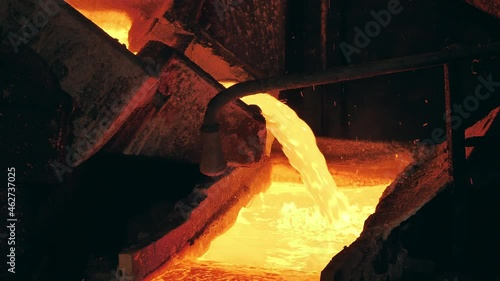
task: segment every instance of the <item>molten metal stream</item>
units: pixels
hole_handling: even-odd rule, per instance
[[[315,136],[307,124],[299,118],[293,110],[270,95],[264,94],[256,94],[242,98],[245,103],[258,105],[262,109],[262,113],[266,119],[268,129],[283,146],[283,151],[294,168],[299,171],[306,186],[313,197],[321,213],[329,223],[349,223],[349,205],[345,195],[338,191],[336,184],[328,170],[324,156],[317,147]],[[81,13],[103,29],[111,36],[128,46],[128,33],[132,24],[130,17],[125,12],[107,11],[88,11],[80,9]],[[233,86],[233,82],[226,82],[222,84],[226,87]]]
[[[342,192],[338,190],[334,180],[328,169],[325,158],[317,146],[315,136],[307,124],[299,118],[292,109],[268,94],[256,94],[242,99],[245,103],[259,105],[266,120],[267,128],[281,144],[290,164],[300,173],[304,184],[285,182],[273,182],[266,192],[253,199],[249,206],[241,210],[234,226],[224,234],[212,241],[209,250],[195,263],[185,264],[163,274],[163,280],[181,280],[176,278],[180,274],[193,280],[265,280],[285,280],[292,281],[319,280],[319,274],[331,258],[359,236],[366,218],[373,213],[380,197],[387,185],[346,189]],[[349,205],[346,194],[353,200],[353,206]],[[208,269],[212,269],[210,275],[204,275]],[[227,87],[232,83],[221,83]],[[191,268],[205,269],[197,271]],[[259,276],[254,275],[259,271]]]
[[[262,109],[262,114],[266,119],[266,125],[269,130],[283,147],[283,151],[290,163],[301,175],[304,183],[324,218],[331,224],[334,223],[349,223],[349,204],[347,199],[344,194],[337,190],[337,186],[333,178],[328,169],[325,158],[317,146],[315,137],[309,126],[302,120],[297,115],[291,108],[270,95],[266,94],[256,94],[242,98],[245,103],[258,105]],[[226,87],[231,86],[232,83],[222,83]]]
[[[332,257],[346,245],[350,244],[359,236],[366,218],[373,212],[386,185],[338,190],[335,182],[327,167],[325,159],[316,144],[315,136],[309,127],[289,107],[267,94],[256,94],[242,99],[245,103],[258,105],[266,119],[268,129],[283,146],[283,151],[288,158],[290,163],[301,175],[304,184],[288,182],[274,182],[266,192],[253,199],[249,206],[241,210],[234,226],[212,242],[208,251],[197,260],[187,260],[176,266],[156,274],[155,281],[190,281],[235,280],[242,281],[267,280],[283,280],[292,281],[319,280],[319,273]],[[132,22],[125,12],[105,11],[79,11],[120,42],[128,46],[128,33]],[[227,87],[233,83],[223,83]]]

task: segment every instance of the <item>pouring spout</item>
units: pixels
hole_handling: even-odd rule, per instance
[[[225,157],[222,146],[222,142],[221,138],[220,127],[217,123],[212,125],[203,125],[201,129],[201,139],[202,151],[200,165],[200,171],[204,174],[213,177],[218,176],[222,174],[226,171],[227,165]]]

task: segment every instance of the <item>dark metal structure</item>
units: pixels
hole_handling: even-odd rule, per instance
[[[443,65],[445,85],[444,91],[446,103],[445,113],[447,113],[446,124],[447,139],[452,162],[454,178],[458,179],[462,176],[465,157],[465,129],[464,125],[453,130],[451,115],[452,107],[457,101],[461,103],[464,97],[460,83],[460,70],[463,60],[485,55],[500,54],[500,43],[493,43],[485,46],[469,47],[452,47],[440,52],[417,55],[364,64],[344,66],[309,74],[297,74],[259,80],[249,81],[237,84],[222,91],[211,100],[206,111],[202,128],[202,140],[205,150],[201,161],[201,172],[210,175],[222,174],[226,168],[223,155],[210,155],[213,154],[222,153],[220,138],[216,136],[218,129],[217,113],[225,105],[247,95],[278,90],[285,90],[354,80],[438,66]],[[212,150],[207,153],[207,149]]]

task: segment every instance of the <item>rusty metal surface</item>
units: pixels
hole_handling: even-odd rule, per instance
[[[198,163],[200,155],[200,128],[208,102],[223,88],[219,83],[183,55],[160,43],[150,43],[138,56],[147,56],[155,61],[165,61],[161,68],[159,89],[146,105],[136,110],[131,117],[110,143],[108,151],[121,152],[126,154],[161,157],[177,160]],[[220,115],[222,138],[224,148],[230,164],[249,164],[261,160],[265,145],[266,135],[265,121],[259,113],[253,112],[243,102],[237,101],[224,108]]]
[[[199,25],[204,30],[212,37],[241,59],[256,68],[260,73],[258,78],[274,76],[284,73],[284,53],[285,35],[284,31],[285,19],[285,1],[281,0],[254,0],[250,1],[236,0],[217,0],[215,1],[206,1]]]
[[[18,55],[14,54],[10,48],[0,45],[0,98],[0,163],[1,167],[14,166],[17,170],[17,182],[55,182],[55,177],[50,166],[51,161],[63,161],[64,153],[63,148],[67,141],[69,120],[73,106],[70,97],[60,89],[56,78],[42,59],[30,49],[25,49],[23,53]]]
[[[20,1],[8,0],[0,3],[0,13],[6,16],[1,19],[3,42],[16,50],[27,45],[37,52],[50,66],[60,80],[61,88],[74,99],[77,107],[73,129],[74,138],[70,146],[73,152],[66,164],[72,167],[79,164],[101,148],[113,135],[137,106],[149,95],[157,80],[146,73],[140,60],[75,10],[62,1],[50,1],[51,8],[41,7],[40,2],[24,0]],[[24,38],[21,43],[14,40]]]
[[[261,0],[245,1],[223,0],[197,1],[191,0],[187,1],[173,0],[164,1],[154,0],[142,4],[140,0],[122,1],[117,0],[105,1],[93,0],[89,1],[75,0],[67,0],[76,7],[91,10],[107,10],[111,9],[125,13],[132,19],[132,26],[129,35],[129,47],[131,51],[138,52],[150,41],[160,41],[182,52],[211,75],[218,80],[228,80],[241,81],[278,75],[284,73],[285,15],[285,0],[265,1]]]
[[[258,70],[252,67],[251,64],[243,60],[227,49],[219,42],[213,38],[200,28],[195,23],[189,22],[189,29],[184,22],[180,22],[160,17],[161,18],[150,19],[131,32],[130,41],[130,47],[132,51],[139,50],[150,41],[159,41],[183,53],[190,59],[216,79],[220,81],[224,80],[241,81],[252,79],[259,75]]]
[[[500,0],[466,0],[466,2],[487,13],[495,17],[500,18]]]
[[[191,27],[196,20],[203,1],[171,1],[166,1],[162,4],[158,3],[152,5],[157,11],[140,18],[134,18],[129,36],[130,49],[135,52],[140,50],[150,41],[160,41],[175,49],[182,52],[186,47],[195,38]]]
[[[145,45],[149,41],[160,41],[182,52],[194,62],[219,81],[227,80],[236,81],[248,80],[254,78],[258,72],[247,63],[237,57],[217,41],[201,30],[196,30],[192,32],[179,27],[176,23],[172,23],[163,18],[151,20],[148,27],[147,33],[137,36],[131,37],[131,50]]]
[[[167,57],[161,57],[165,52],[160,43],[157,56],[150,54],[148,64],[137,57],[66,3],[53,1],[52,12],[46,15],[47,22],[36,29],[27,42],[49,65],[60,81],[62,89],[73,98],[77,107],[72,129],[73,139],[69,145],[66,166],[77,166],[103,147],[115,134],[131,115],[134,120],[129,122],[121,132],[127,132],[114,140],[114,147],[119,146],[118,152],[139,155],[160,156],[188,162],[197,162],[199,155],[199,129],[204,111],[208,102],[222,87],[215,80],[184,56],[168,52]],[[229,106],[223,116],[224,145],[230,148],[228,154],[234,156],[228,161],[242,164],[252,163],[259,160],[265,138],[265,125],[263,120],[255,121],[256,114],[244,110],[244,105],[235,103]],[[17,19],[22,16],[28,19],[33,19],[47,11],[29,0],[13,1],[2,2],[0,12],[8,16],[2,20],[4,43],[9,43],[10,33],[26,34],[26,27],[22,28]],[[249,136],[258,136],[258,141],[249,141]],[[22,48],[24,44],[11,46]],[[248,151],[257,152],[249,155]],[[151,59],[154,65],[151,70]],[[161,76],[160,80],[155,76]]]
[[[260,0],[244,1],[215,0],[213,1],[194,1],[194,3],[183,1],[167,1],[170,5],[165,5],[160,8],[165,10],[161,16],[156,15],[133,24],[130,39],[130,46],[132,50],[138,51],[149,41],[160,41],[184,53],[192,60],[218,80],[228,80],[243,81],[255,78],[274,76],[284,72],[284,45],[285,41],[284,20],[284,11],[285,5],[283,0],[264,1]]]

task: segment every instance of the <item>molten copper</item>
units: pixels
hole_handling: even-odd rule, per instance
[[[315,138],[310,129],[290,108],[266,94],[258,94],[243,100],[250,104],[256,104],[260,106],[267,121],[268,128],[283,146],[283,151],[292,165],[283,170],[282,166],[276,165],[274,170],[280,180],[274,181],[267,191],[254,198],[251,203],[240,211],[235,224],[230,230],[213,240],[208,250],[196,259],[183,260],[179,263],[173,263],[152,275],[150,280],[186,280],[187,275],[192,280],[222,280],[236,277],[240,280],[255,280],[260,277],[264,280],[318,280],[320,272],[333,256],[356,239],[362,230],[365,219],[374,211],[380,197],[390,181],[370,185],[371,179],[338,188],[324,157],[317,147]],[[131,5],[119,10],[97,6],[97,1],[83,5],[84,1],[72,0],[68,2],[81,10],[82,13],[122,43],[128,44],[128,32],[135,16]],[[394,177],[403,167],[398,167],[394,173]],[[294,169],[299,173],[298,181]]]

